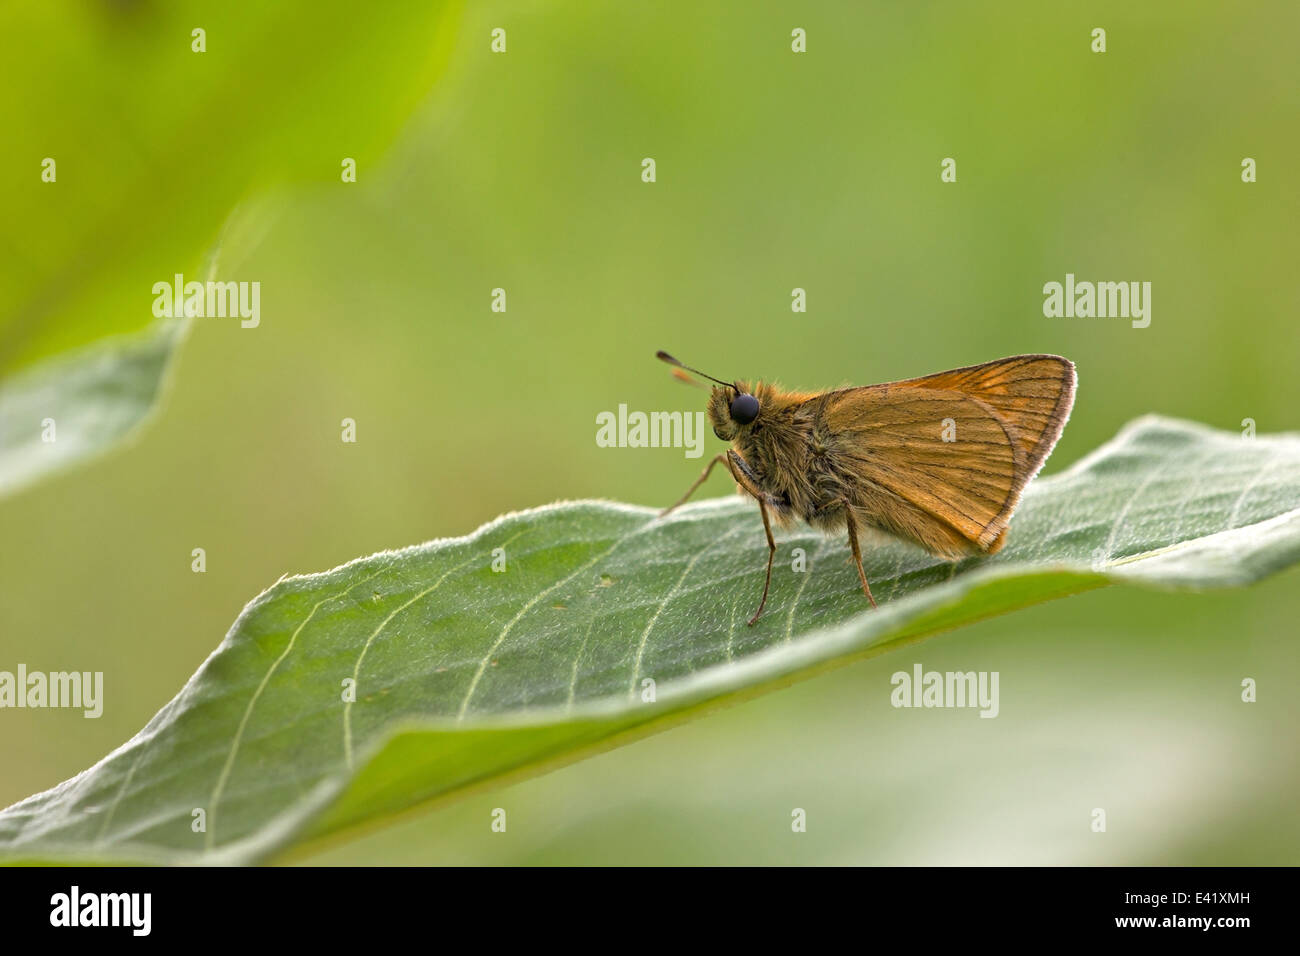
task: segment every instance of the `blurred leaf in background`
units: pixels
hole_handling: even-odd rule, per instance
[[[347,3],[210,4],[131,1],[75,4],[11,4],[0,10],[7,78],[23,94],[5,98],[0,115],[8,147],[0,152],[4,213],[11,227],[0,233],[0,377],[106,337],[141,330],[155,319],[155,282],[257,279],[226,274],[212,253],[219,231],[238,201],[284,183],[343,181],[345,164],[366,169],[395,135],[445,65],[458,5],[454,2],[411,2],[359,10]],[[113,402],[112,391],[157,395],[167,356],[142,366],[137,343],[125,340],[83,355],[94,371],[78,374],[70,362],[39,374],[45,381],[64,373],[96,376],[113,413],[98,416],[70,389],[35,422],[14,413],[27,407],[0,382],[0,431],[19,436],[6,452],[29,459],[4,471],[33,475],[98,451],[145,417],[151,402]],[[69,428],[56,456],[28,446],[40,420],[110,418],[112,425],[91,436]],[[184,338],[175,326],[151,336],[152,343],[172,348]]]
[[[153,411],[165,387],[165,380],[175,346],[185,335],[185,319],[173,319],[142,332],[84,346],[0,380],[0,496],[6,495],[55,471],[107,449],[131,433]]]

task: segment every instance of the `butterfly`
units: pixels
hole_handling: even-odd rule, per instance
[[[662,515],[681,505],[701,486],[718,463],[726,466],[741,492],[757,500],[769,547],[765,585],[750,626],[759,620],[768,599],[775,548],[771,521],[787,526],[801,520],[828,533],[846,533],[865,597],[876,607],[862,563],[860,533],[871,527],[914,543],[945,561],[997,553],[1004,545],[1012,517],[1027,483],[1037,474],[1062,433],[1073,405],[1077,379],[1074,363],[1058,355],[1026,354],[891,383],[806,393],[787,391],[771,383],[727,382],[699,372],[662,351],[656,357],[675,366],[674,375],[691,383],[688,371],[714,382],[706,409],[715,434],[733,447],[713,458],[685,495]]]

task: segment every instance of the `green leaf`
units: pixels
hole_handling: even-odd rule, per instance
[[[341,160],[357,159],[360,180],[427,93],[447,61],[460,2],[433,0],[361,7],[343,0],[293,0],[264,4],[219,4],[178,0],[166,3],[11,4],[0,7],[0,32],[7,75],[31,95],[5,97],[0,112],[7,147],[0,154],[6,228],[0,237],[0,371],[7,373],[108,336],[144,330],[153,320],[153,283],[195,273],[235,205],[279,184],[318,183],[342,190]],[[205,29],[205,52],[195,52],[192,30]],[[54,181],[43,176],[45,160],[54,160]],[[220,280],[257,280],[258,276],[221,275]]]
[[[0,498],[51,473],[98,455],[134,432],[151,414],[165,388],[174,350],[185,334],[185,320],[165,320],[143,334],[108,339],[30,368],[0,382]]]
[[[230,274],[267,218],[267,189],[283,183],[327,183],[340,189],[343,157],[357,161],[364,176],[445,66],[459,2],[422,2],[362,12],[338,0],[226,7],[192,3],[87,5],[73,12],[53,5],[10,5],[0,10],[0,36],[23,39],[3,51],[7,68],[37,93],[0,104],[0,125],[15,148],[0,151],[7,229],[0,238],[0,496],[98,452],[139,427],[163,392],[163,377],[184,326],[154,322],[155,283],[186,279],[260,282],[259,277]],[[192,50],[194,28],[205,29],[205,52]]]
[[[867,609],[843,542],[800,529],[781,535],[769,609],[755,628],[745,626],[761,589],[766,548],[753,504],[733,497],[685,507],[663,521],[650,509],[600,502],[565,503],[503,517],[469,536],[371,556],[325,573],[283,579],[246,606],[219,647],[184,688],[137,736],[83,774],[0,812],[0,853],[16,861],[250,862],[315,845],[414,806],[453,798],[474,788],[541,771],[804,677],[990,615],[1114,582],[1185,589],[1246,584],[1300,559],[1300,435],[1247,439],[1187,423],[1148,416],[1069,470],[1031,484],[1001,554],[948,566],[900,542],[868,540],[867,571],[881,608]],[[805,549],[808,571],[792,570],[793,548]],[[342,699],[349,680],[356,681],[355,703]],[[656,683],[653,703],[642,696],[646,679]],[[191,826],[201,808],[207,830]]]

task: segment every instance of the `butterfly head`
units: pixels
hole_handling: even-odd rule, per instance
[[[732,441],[741,430],[749,426],[758,419],[761,411],[761,404],[757,396],[742,382],[737,382],[730,386],[719,386],[712,389],[707,408],[707,412],[715,434],[719,438],[725,441]]]

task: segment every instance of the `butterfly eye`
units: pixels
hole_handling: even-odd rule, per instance
[[[755,396],[748,394],[737,394],[730,404],[730,418],[739,425],[748,425],[758,416],[760,408],[759,402]]]

